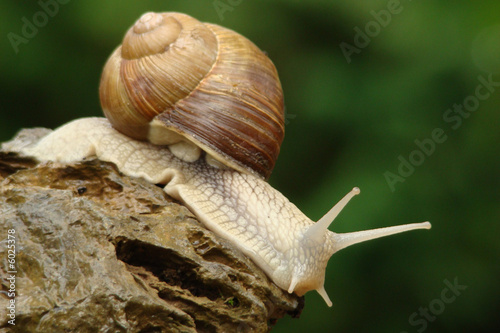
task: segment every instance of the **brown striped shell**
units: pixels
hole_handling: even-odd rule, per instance
[[[231,30],[212,24],[202,23],[187,15],[178,13],[145,13],[125,35],[122,45],[115,50],[104,67],[100,87],[100,98],[102,107],[106,116],[115,128],[126,135],[139,140],[147,140],[156,144],[173,144],[183,140],[193,143],[218,161],[239,171],[256,174],[266,179],[270,176],[278,155],[284,135],[283,93],[276,69],[269,58],[249,40]]]

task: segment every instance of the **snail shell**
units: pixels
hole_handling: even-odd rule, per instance
[[[179,13],[145,13],[127,32],[122,43],[109,58],[103,70],[100,87],[100,101],[105,114],[115,129],[132,138],[149,141],[155,144],[169,145],[176,156],[188,161],[196,160],[203,150],[211,157],[224,165],[242,172],[254,174],[266,179],[270,176],[276,161],[284,135],[284,114],[283,93],[276,69],[270,59],[249,40],[233,31],[213,24],[202,23],[187,15]]]

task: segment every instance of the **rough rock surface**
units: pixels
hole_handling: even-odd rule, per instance
[[[142,180],[121,175],[112,164],[93,159],[69,165],[42,163],[0,150],[0,220],[2,293],[0,297],[0,332],[251,332],[267,332],[277,319],[287,314],[297,317],[303,306],[303,298],[291,295],[274,285],[258,267],[229,242],[215,235],[196,220],[189,210],[175,202],[158,187]],[[15,230],[16,264],[15,327],[8,323],[9,281],[4,280],[8,275],[6,242],[9,228]]]

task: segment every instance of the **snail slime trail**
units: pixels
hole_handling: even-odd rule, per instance
[[[332,304],[324,288],[326,267],[329,259],[335,252],[357,243],[410,230],[431,228],[430,222],[426,222],[341,234],[330,231],[328,227],[345,206],[360,190],[355,187],[317,222],[311,221],[290,201],[266,182],[275,164],[284,135],[284,116],[283,95],[276,69],[267,56],[249,40],[233,31],[213,24],[203,23],[187,15],[178,13],[146,13],[128,30],[121,45],[114,50],[104,67],[100,83],[99,95],[105,118],[81,118],[64,125],[29,146],[11,147],[12,151],[35,157],[41,161],[75,162],[93,156],[113,163],[126,175],[143,178],[152,183],[165,184],[164,192],[185,204],[207,228],[230,241],[249,257],[281,288],[300,296],[311,290],[317,290],[328,305]],[[257,136],[261,139],[258,143],[251,139]]]

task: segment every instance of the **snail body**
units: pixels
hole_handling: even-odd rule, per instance
[[[114,51],[105,67],[101,80],[100,98],[107,118],[82,118],[62,126],[32,145],[16,149],[22,153],[44,161],[75,162],[91,156],[114,163],[123,174],[143,178],[152,183],[165,184],[165,192],[186,205],[208,229],[231,241],[257,264],[282,289],[302,295],[311,290],[317,290],[328,305],[332,305],[324,288],[325,272],[329,257],[339,250],[356,243],[409,230],[431,228],[428,222],[342,234],[329,231],[328,227],[346,204],[360,189],[354,188],[318,222],[313,222],[285,197],[266,182],[276,160],[284,133],[283,98],[276,70],[268,58],[249,41],[229,30],[213,25],[205,25],[183,14],[173,13],[145,13],[127,33],[123,45]],[[176,54],[187,50],[196,69],[182,70],[171,62],[162,67],[155,56],[172,50]],[[179,80],[188,75],[188,89],[180,86]],[[213,46],[223,54],[203,50]],[[128,46],[127,39],[139,44],[136,48]],[[148,78],[147,73],[159,71],[159,75]],[[158,38],[149,35],[159,31],[164,35]],[[185,35],[195,40],[177,40]],[[174,83],[166,83],[169,76],[174,77]],[[195,51],[201,54],[200,59],[192,55]],[[165,68],[176,73],[164,73]],[[201,69],[205,63],[209,69]],[[236,47],[224,44],[235,43]]]

